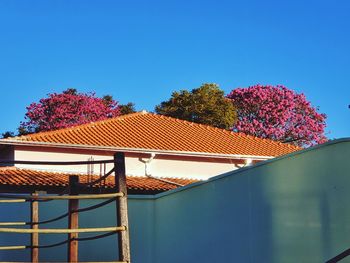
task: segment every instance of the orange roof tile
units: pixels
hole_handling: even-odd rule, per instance
[[[44,132],[18,137],[3,140],[19,142],[38,142],[62,144],[70,144],[86,146],[102,146],[121,148],[142,149],[212,154],[235,155],[264,156],[277,156],[286,154],[302,149],[295,146],[274,141],[267,139],[263,139],[243,134],[181,120],[151,113],[139,112],[97,122],[54,131]]]
[[[0,186],[15,187],[40,187],[63,188],[68,186],[69,178],[72,174],[61,173],[18,168],[16,167],[0,167]],[[180,185],[187,185],[198,181],[199,180],[175,178],[161,178],[157,179],[148,177],[127,176],[127,185],[128,191],[151,192],[161,192],[177,188]],[[98,179],[100,176],[91,176],[78,174],[80,183],[86,183]],[[105,189],[110,189],[114,187],[114,176],[108,176],[103,187]],[[164,181],[163,180],[169,181],[169,183]],[[94,186],[99,188],[99,185]]]

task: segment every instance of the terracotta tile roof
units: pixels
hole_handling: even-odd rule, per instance
[[[302,149],[298,147],[266,139],[262,139],[240,133],[236,133],[221,129],[164,116],[151,113],[139,112],[97,122],[54,131],[38,133],[20,137],[10,138],[10,140],[32,142],[39,142],[65,144],[84,145],[94,146],[156,150],[188,152],[197,153],[237,155],[264,156],[277,156],[293,152]]]
[[[25,169],[14,167],[0,167],[0,186],[27,187],[53,187],[62,188],[67,186],[69,181],[69,176],[74,175],[63,173],[42,171],[29,169]],[[127,179],[127,187],[129,192],[130,190],[137,191],[141,191],[148,192],[146,191],[161,192],[173,189],[180,187],[176,184],[185,185],[190,184],[198,181],[198,180],[174,178],[163,178],[157,179],[146,177],[129,176]],[[99,178],[99,176],[90,176],[78,174],[79,176],[79,181],[82,183],[90,182]],[[105,184],[103,188],[114,188],[114,176],[109,176],[106,180]],[[161,180],[166,180],[175,184],[164,182]]]

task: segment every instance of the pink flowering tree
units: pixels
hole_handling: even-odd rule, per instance
[[[246,88],[238,88],[233,90],[226,96],[231,99],[237,110],[238,119],[234,126],[234,131],[241,132],[263,138],[267,138],[300,146],[308,146],[325,142],[327,140],[324,134],[326,115],[318,112],[318,109],[314,107],[306,99],[305,94],[299,94],[280,85],[275,86],[265,85],[256,85]]]
[[[48,98],[43,98],[37,103],[30,104],[27,108],[27,112],[25,115],[25,121],[20,123],[19,133],[23,134],[42,131],[46,131],[59,129],[100,120],[120,115],[120,108],[115,100],[113,100],[111,96],[106,96],[102,98],[96,97],[94,93],[79,93],[74,89],[68,89],[61,93],[56,93],[48,94]]]

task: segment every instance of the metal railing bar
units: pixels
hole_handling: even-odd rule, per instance
[[[37,201],[50,200],[66,200],[79,199],[77,200],[86,199],[102,199],[116,197],[120,197],[124,196],[124,194],[120,192],[116,193],[102,194],[97,194],[75,195],[49,196],[48,195],[44,196],[37,196],[9,194],[0,194],[0,198],[5,198],[24,199],[28,201],[33,200]]]
[[[32,246],[26,246],[26,248],[40,248],[38,249],[45,248],[49,248],[56,247],[61,245],[66,244],[71,240],[68,239],[66,240],[52,244],[48,245],[44,245]]]
[[[108,173],[96,180],[91,182],[85,183],[79,183],[78,186],[81,187],[86,187],[97,184],[104,180],[116,170],[113,167]]]
[[[59,242],[48,245],[30,246],[32,245],[22,246],[0,246],[0,250],[16,250],[25,249],[40,248],[38,249],[45,248],[50,248],[66,244],[71,241],[73,240],[82,241],[86,241],[98,239],[110,236],[119,232],[115,231],[112,231],[107,233],[90,237],[80,238],[69,239]]]
[[[79,212],[77,213],[82,212],[89,211],[103,206],[108,204],[116,200],[115,198],[112,198],[110,199],[95,205],[90,206],[85,208],[81,208],[76,210],[73,210],[73,212]]]
[[[27,222],[0,222],[0,226],[22,226],[27,225]]]
[[[0,246],[0,250],[20,250],[28,248],[25,246]]]
[[[23,199],[13,199],[11,200],[0,200],[0,203],[19,203],[26,202],[29,200]]]
[[[111,199],[105,201],[98,204],[83,208],[78,209],[76,210],[71,211],[75,213],[78,212],[84,212],[88,211],[101,207],[110,203],[116,200],[115,198],[111,198]],[[51,219],[37,222],[31,223],[32,222],[27,222],[24,224],[29,225],[38,225],[45,224],[57,221],[66,217],[70,214],[68,212],[66,213]],[[1,222],[0,225],[1,227]]]
[[[118,227],[113,227],[93,228],[88,228],[68,229],[29,229],[9,228],[0,228],[0,233],[12,233],[31,234],[35,233],[44,234],[58,234],[79,233],[89,233],[102,232],[121,231],[125,231],[127,227],[121,226],[116,226]]]
[[[34,223],[28,222],[25,224],[29,225],[38,225],[45,224],[57,221],[66,217],[70,214],[68,212],[66,213],[51,219],[37,222],[32,222]]]
[[[110,236],[115,234],[119,232],[113,231],[108,233],[103,234],[90,237],[79,238],[75,238],[74,240],[81,241],[86,241],[98,239]]]
[[[38,165],[78,165],[93,164],[97,164],[112,163],[115,161],[113,160],[103,160],[83,161],[34,161],[14,160],[0,160],[0,164],[10,164],[8,165],[19,164]]]

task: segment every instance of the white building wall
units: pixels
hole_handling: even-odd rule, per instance
[[[200,179],[206,179],[213,176],[233,170],[237,169],[238,160],[224,160],[193,157],[175,156],[157,154],[154,158],[148,165],[147,173],[152,176],[163,177],[189,178]],[[46,161],[87,161],[90,157],[94,160],[100,160],[113,159],[113,152],[80,150],[68,149],[68,150],[53,148],[47,148],[16,146],[14,156],[15,160]],[[150,154],[144,154],[126,153],[126,173],[130,176],[146,176],[146,166],[145,162],[150,159]],[[88,169],[87,165],[79,165],[71,166],[58,165],[53,166],[43,165],[36,165],[18,164],[17,167],[22,168],[63,172],[71,172],[86,173]],[[100,171],[100,163],[93,165],[94,173],[98,174]],[[113,164],[107,164],[106,169],[107,173],[113,166]]]
[[[207,179],[214,176],[230,171],[237,169],[236,163],[222,163],[205,161],[195,160],[188,161],[186,160],[172,160],[158,159],[154,159],[150,165],[150,170],[152,173],[152,175],[164,177],[179,177],[201,179]]]
[[[59,150],[53,148],[51,149],[41,149],[38,147],[34,148],[20,147],[15,147],[15,152],[14,156],[15,160],[36,161],[88,161],[90,157],[96,160],[106,160],[113,159],[113,155],[109,155],[101,152],[100,154],[95,153],[93,154],[86,152],[76,151],[72,150],[71,152],[67,151]],[[20,168],[25,168],[43,170],[62,172],[70,172],[87,173],[88,169],[88,165],[37,165],[19,164],[14,165]],[[98,163],[98,165],[94,165],[94,172],[97,174],[100,168]],[[113,164],[107,164],[107,171],[113,167]]]

